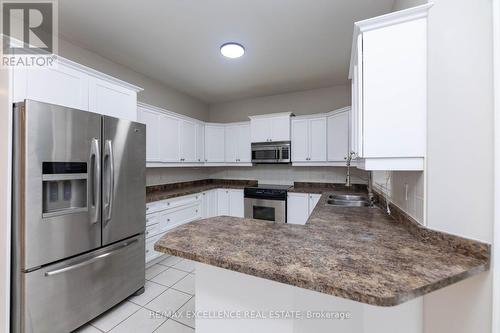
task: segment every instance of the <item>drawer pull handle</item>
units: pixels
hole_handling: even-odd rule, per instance
[[[124,248],[129,246],[139,241],[136,239],[130,242],[127,242],[107,252],[98,255],[87,260],[81,261],[75,264],[51,271],[45,273],[45,276],[49,277],[67,272],[84,266],[88,265],[105,258],[116,253]]]

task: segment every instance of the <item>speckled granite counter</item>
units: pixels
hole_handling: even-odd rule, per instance
[[[266,221],[222,216],[193,222],[179,227],[168,233],[155,244],[156,250],[227,269],[288,284],[364,303],[381,306],[392,306],[441,288],[488,269],[490,252],[489,245],[426,229],[398,214],[396,220],[379,208],[349,208],[326,206],[326,200],[332,188],[328,186],[305,226],[272,223]]]
[[[233,189],[242,189],[249,186],[253,186],[257,185],[257,181],[253,180],[232,180],[210,179],[202,180],[161,185],[148,186],[146,189],[146,203],[158,201],[198,193],[212,189],[220,188]]]

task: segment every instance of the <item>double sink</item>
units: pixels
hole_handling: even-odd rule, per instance
[[[367,196],[362,195],[344,194],[333,194],[328,196],[327,205],[333,206],[352,207],[366,207],[371,206],[371,203]]]

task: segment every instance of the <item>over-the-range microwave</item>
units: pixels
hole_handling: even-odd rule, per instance
[[[281,141],[279,142],[271,142],[253,143],[251,144],[252,154],[252,163],[261,164],[286,164],[291,162],[291,141]]]

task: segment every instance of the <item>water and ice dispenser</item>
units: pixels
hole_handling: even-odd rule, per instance
[[[88,175],[86,162],[43,162],[43,173],[42,177],[43,185],[43,200],[42,211],[43,217],[49,217],[80,212],[87,211],[87,187]]]

